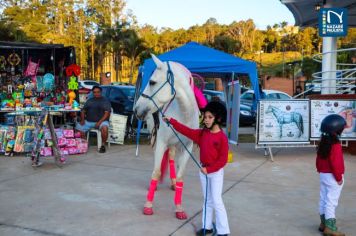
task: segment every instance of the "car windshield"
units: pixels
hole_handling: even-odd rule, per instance
[[[279,94],[280,99],[290,99],[290,97],[284,94],[280,93]]]
[[[249,100],[253,100],[254,98],[254,93],[250,92],[245,92],[242,96],[241,94],[241,99]]]
[[[212,91],[204,90],[203,93],[205,97],[208,101],[209,102],[213,100],[217,100],[225,102],[223,101],[225,101],[225,97],[223,92],[217,91]]]
[[[120,87],[124,94],[129,98],[134,98],[135,94],[135,88],[127,87]]]

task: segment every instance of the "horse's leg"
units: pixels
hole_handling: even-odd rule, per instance
[[[172,145],[169,149],[169,167],[170,173],[171,185],[171,189],[174,190],[175,190],[176,184],[176,175],[175,164],[174,157],[175,159],[176,148],[173,146]]]
[[[155,150],[154,155],[154,161],[155,159],[154,165],[154,169],[152,175],[150,184],[146,198],[146,204],[145,202],[143,213],[146,215],[151,215],[153,214],[153,210],[152,208],[153,206],[154,194],[157,187],[157,184],[161,174],[161,164],[164,153],[167,148],[166,144],[165,144],[161,141],[158,140]]]
[[[179,159],[179,166],[177,174],[177,179],[175,193],[174,202],[176,206],[176,218],[182,220],[187,219],[187,216],[182,206],[182,197],[184,184],[183,179],[183,177],[185,170],[189,157],[189,153],[188,153],[184,150],[181,155]],[[193,148],[193,143],[190,141],[187,145],[187,148],[191,153]]]

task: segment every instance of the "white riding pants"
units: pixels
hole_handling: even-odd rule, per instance
[[[230,234],[230,232],[227,215],[222,198],[223,181],[224,175],[224,171],[222,167],[219,171],[213,173],[207,174],[208,180],[208,187],[206,184],[206,176],[200,172],[200,177],[204,198],[202,220],[202,227],[204,227],[204,217],[205,213],[206,215],[205,229],[213,229],[213,211],[215,208],[216,226],[218,234]],[[204,208],[205,198],[207,199],[206,212]],[[208,188],[206,193],[206,186]]]
[[[326,214],[325,215],[325,219],[335,218],[335,211],[338,204],[338,202],[344,183],[344,177],[343,179],[343,183],[342,185],[338,185],[338,184],[334,177],[332,173],[320,173],[320,190],[319,211],[320,215]]]

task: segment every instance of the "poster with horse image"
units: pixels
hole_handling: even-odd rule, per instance
[[[309,143],[309,101],[299,99],[297,100],[261,100],[259,104],[258,125],[258,144],[270,144],[293,143]]]
[[[344,118],[346,122],[346,126],[341,136],[341,139],[346,140],[356,140],[356,100],[311,100],[311,139],[316,140],[320,139],[320,125],[323,119],[327,116],[331,114],[336,114],[340,115]]]

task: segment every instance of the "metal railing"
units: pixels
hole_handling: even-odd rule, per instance
[[[293,97],[294,98],[299,98],[306,94],[309,94],[317,88],[321,91],[325,88],[335,89],[336,94],[356,94],[356,63],[350,63],[337,63],[336,65],[337,69],[333,71],[322,71],[316,72],[312,74],[313,79],[311,82],[311,87],[303,92]],[[341,49],[333,51],[326,52],[319,54],[313,55],[313,60],[317,62],[322,63],[322,57],[327,54],[333,53],[337,55],[338,53],[345,52],[355,53],[354,54],[356,58],[356,48],[349,48],[347,49]],[[337,75],[333,78],[322,78],[325,73],[331,73]],[[321,81],[335,81],[334,86],[326,86]]]

